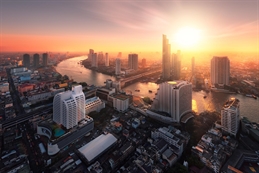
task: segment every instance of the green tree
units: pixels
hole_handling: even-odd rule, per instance
[[[145,103],[150,104],[152,103],[152,100],[148,97],[144,97],[143,100]]]

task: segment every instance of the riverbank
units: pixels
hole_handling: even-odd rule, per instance
[[[79,62],[79,63],[86,68],[90,70],[95,71],[99,73],[100,73],[114,77],[117,77],[114,75],[115,73],[114,67],[112,67],[108,66],[108,67],[103,65],[103,66],[98,67],[100,68],[92,67],[91,68],[91,63],[86,59]]]

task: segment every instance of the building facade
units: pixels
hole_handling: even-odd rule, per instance
[[[23,57],[23,66],[27,67],[28,69],[30,66],[30,55],[28,54],[24,54]]]
[[[59,124],[61,124],[68,129],[69,129],[77,125],[79,121],[85,118],[85,96],[82,90],[82,86],[80,84],[79,86],[75,86],[71,91],[64,92],[56,94],[53,101],[53,121]]]
[[[165,82],[159,85],[159,87],[155,98],[151,107],[151,110],[154,110],[166,113],[171,117],[174,122],[179,122],[182,115],[183,115],[188,112],[192,112],[192,84],[186,81],[172,81],[168,82]]]
[[[47,66],[48,64],[48,53],[43,53],[42,58],[42,62],[43,66]]]
[[[129,69],[139,70],[138,69],[138,54],[129,54],[128,57],[128,65]]]
[[[167,38],[166,35],[163,35],[162,42],[162,76],[163,80],[170,80],[170,76],[171,70],[170,66],[171,52],[171,47]]]
[[[121,73],[121,61],[118,57],[115,61],[116,65],[115,63],[115,75],[120,75]]]
[[[105,66],[108,67],[109,65],[109,58],[108,53],[105,53]]]
[[[218,57],[214,56],[211,60],[211,85],[214,86],[217,84],[222,85],[229,85],[230,69],[230,62],[228,58],[229,57]]]
[[[235,98],[232,98],[226,102],[221,110],[221,121],[222,129],[226,132],[230,133],[232,135],[236,136],[237,132],[238,132],[240,120],[240,109],[239,111],[240,104],[239,100]]]
[[[36,69],[39,65],[39,58],[40,60],[39,54],[34,54],[33,57],[33,65]]]
[[[100,98],[95,96],[95,97],[88,99],[85,101],[85,113],[88,114],[93,111],[95,111],[99,112],[101,109],[105,108],[105,104]]]

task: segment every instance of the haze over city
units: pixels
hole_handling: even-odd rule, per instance
[[[0,172],[67,173],[211,173],[250,173],[259,172],[259,23],[259,0],[99,0],[0,0]]]
[[[148,51],[157,52],[161,52],[161,34],[166,34],[171,42],[172,49],[176,50],[180,49],[185,52],[253,52],[258,54],[258,19],[258,0],[240,1],[207,1],[203,0],[197,1],[157,1],[153,0],[133,1],[115,1],[109,0],[103,1],[64,1],[60,0],[52,1],[14,1],[2,0],[0,4],[0,40],[0,52],[20,51],[24,52],[47,51],[56,51],[85,52],[90,48],[111,52],[124,51],[133,51],[144,52]]]

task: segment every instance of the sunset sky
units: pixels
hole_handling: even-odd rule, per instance
[[[86,52],[91,48],[100,51],[162,51],[162,34],[167,34],[172,47],[172,51],[179,49],[186,51],[241,51],[258,52],[259,44],[259,0],[203,0],[197,1],[185,0],[181,1],[147,0],[82,0],[78,1],[62,0],[0,0],[0,51],[81,51]],[[177,33],[183,31],[183,28],[190,28],[198,31],[199,37],[195,43],[191,45],[180,44],[179,39],[184,43],[192,40],[196,32],[183,34],[181,35],[188,35],[188,38],[177,38]]]

